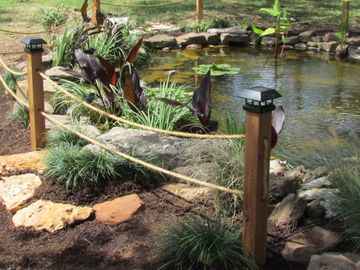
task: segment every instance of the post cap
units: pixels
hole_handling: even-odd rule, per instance
[[[264,101],[271,100],[282,97],[275,89],[268,88],[266,87],[258,86],[252,88],[246,89],[240,92],[240,94],[238,97],[251,100],[262,102]]]
[[[282,97],[280,93],[278,93],[275,89],[259,86],[251,88],[241,91],[239,96],[238,97],[245,99],[245,104],[242,108],[246,111],[257,113],[263,113],[267,112],[272,111],[275,109],[273,102],[274,99]]]
[[[42,45],[47,44],[46,41],[39,37],[31,36],[33,37],[27,37],[23,38],[21,42],[24,44],[25,44],[25,51],[27,52],[42,51]]]

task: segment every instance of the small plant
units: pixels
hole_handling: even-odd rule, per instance
[[[4,80],[5,82],[14,93],[15,93],[17,89],[17,84],[16,86],[17,81],[15,76],[9,72],[5,71],[0,74],[0,75]]]
[[[227,18],[222,19],[220,18],[214,18],[210,24],[208,28],[226,28],[230,27],[231,23],[230,22]]]
[[[64,143],[70,144],[71,145],[75,145],[84,146],[88,144],[88,142],[82,139],[75,134],[64,129],[60,128],[57,127],[52,129],[46,133],[46,142],[48,146],[55,147]],[[80,131],[81,133],[81,126],[75,126],[75,129]]]
[[[30,122],[29,117],[29,109],[24,106],[17,103],[15,103],[13,111],[9,118],[9,120],[10,122],[15,121],[19,121],[27,127],[28,127]]]
[[[346,35],[349,29],[349,17],[350,5],[350,1],[348,0],[343,0],[343,2],[341,10],[342,14],[341,15],[341,20],[339,32],[338,33],[339,43],[342,47],[345,43],[345,41]]]
[[[61,25],[65,22],[66,18],[66,10],[63,5],[60,5],[54,8],[42,9],[41,10],[41,20],[40,18],[41,25],[45,30],[49,30],[53,28]]]
[[[245,132],[245,125],[242,118],[243,118],[242,109],[240,112],[239,119],[236,119],[233,114],[229,111],[226,114],[226,133],[229,134],[244,134]]]
[[[64,183],[67,189],[75,189],[79,187],[79,185],[85,185],[95,187],[101,187],[107,182],[116,180],[122,167],[124,170],[125,161],[98,150],[96,152],[89,149],[84,149],[78,144],[74,145],[69,143],[61,143],[61,144],[51,148],[48,151],[48,155],[45,160],[47,167],[46,173],[48,177],[51,177],[59,181]]]
[[[255,266],[243,255],[243,251],[241,246],[240,231],[238,228],[234,228],[226,224],[218,218],[214,220],[207,218],[186,218],[172,224],[160,237],[161,259],[166,263],[159,269],[174,269],[178,270],[187,269],[245,269],[255,269]]]
[[[225,74],[234,75],[239,73],[240,69],[241,68],[231,67],[230,65],[226,64],[202,64],[197,67],[192,68],[196,71],[197,74],[206,74],[210,69],[210,75],[213,76],[220,76]]]

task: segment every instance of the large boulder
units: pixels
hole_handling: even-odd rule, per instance
[[[174,48],[177,44],[175,37],[165,34],[160,34],[158,35],[157,35],[144,39],[143,42],[145,46],[156,49],[162,49],[166,47]]]
[[[207,42],[205,37],[202,33],[198,33],[194,32],[192,33],[187,33],[176,37],[177,44],[181,46],[186,46],[192,44],[203,45],[207,44]]]
[[[307,270],[355,270],[357,269],[355,263],[346,257],[342,255],[336,255],[325,254],[321,255],[313,255],[307,268]]]
[[[39,231],[41,230],[45,230],[52,233],[61,229],[68,225],[81,221],[88,219],[91,215],[93,211],[91,207],[81,207],[69,204],[56,203],[49,201],[38,200],[27,207],[20,210],[13,216],[12,220],[15,226],[18,227],[22,226],[27,227],[31,227],[35,230]]]
[[[239,45],[245,45],[249,43],[250,42],[250,38],[248,34],[228,33],[224,33],[220,35],[221,42],[222,44],[227,45],[232,45],[230,44]]]

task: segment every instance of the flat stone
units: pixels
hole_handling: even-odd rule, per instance
[[[107,201],[102,203],[96,204],[92,207],[95,212],[96,220],[102,223],[112,225],[119,224],[132,219],[135,214],[136,214],[143,204],[140,198],[137,194],[133,194],[113,199],[115,200]]]
[[[323,42],[319,43],[320,45],[320,49],[327,52],[331,53],[335,53],[338,43],[335,41],[332,41],[328,42]]]
[[[207,43],[205,36],[201,33],[191,32],[193,33],[187,33],[176,37],[177,44],[181,46],[186,46],[191,44],[204,45]]]
[[[34,152],[30,152],[12,155],[0,156],[0,175],[6,176],[4,175],[19,174],[31,171],[40,174],[42,174],[46,168],[46,164],[42,161],[47,155],[47,151],[36,151]]]
[[[349,45],[345,44],[346,45],[338,45],[335,52],[336,54],[337,55],[341,57],[347,57],[348,55],[348,51]]]
[[[212,45],[216,45],[220,44],[221,40],[219,35],[215,33],[212,33],[204,32],[201,34],[205,37],[207,44]]]
[[[289,194],[292,193],[296,193],[297,190],[299,186],[300,180],[300,178],[295,176],[285,176],[283,177],[270,177],[270,181],[269,190],[270,197],[273,202],[279,202]]]
[[[341,242],[341,236],[338,234],[327,230],[318,226],[314,226],[309,230],[302,232],[294,237],[290,240],[286,242],[285,246],[281,253],[287,261],[299,263],[304,264],[308,264],[312,255],[319,254],[323,252],[331,249]]]
[[[356,36],[352,37],[346,38],[346,43],[350,44],[348,45],[353,45],[360,46],[360,36]]]
[[[5,205],[6,209],[12,213],[14,213],[21,208],[21,206],[25,203],[31,198],[32,198],[36,190],[42,183],[40,179],[37,175],[33,174],[21,174],[23,175],[18,175],[7,177],[3,177],[0,181],[0,201]]]
[[[67,80],[73,81],[77,81],[79,79],[68,73],[63,70],[64,69],[63,67],[55,66],[56,67],[52,67],[52,68],[45,71],[45,75],[46,75],[51,78],[51,79],[56,81],[64,79]]]
[[[271,214],[268,219],[269,226],[271,227],[290,228],[294,228],[297,224],[299,220],[303,217],[306,207],[306,203],[302,198],[297,198],[295,194],[290,194],[280,203],[279,203]]]
[[[310,40],[314,42],[323,42],[323,37],[321,36],[312,36]]]
[[[144,39],[144,42],[143,40],[144,45],[150,47],[150,48],[161,49],[167,47],[175,47],[177,44],[176,39],[172,36],[165,34],[158,34],[160,35],[156,35],[149,38]]]
[[[227,33],[234,34],[248,34],[248,31],[245,29],[244,29],[237,27],[230,27],[228,28],[211,28],[207,30],[208,33],[220,35],[221,34]]]
[[[199,50],[203,47],[201,45],[195,44],[190,44],[186,46],[186,49],[189,50]]]
[[[294,45],[299,42],[299,37],[297,36],[288,36],[290,37],[286,37],[285,40],[285,44],[288,45]]]
[[[171,193],[188,201],[195,201],[200,200],[204,198],[207,198],[210,193],[210,189],[209,189],[205,187],[198,187],[192,186],[185,184],[178,183],[176,184],[169,184],[162,186],[162,189],[166,190],[166,191]]]
[[[328,176],[324,176],[307,182],[301,185],[301,189],[304,190],[312,189],[317,188],[319,188],[330,187],[332,184]]]
[[[360,46],[356,46],[353,45],[349,46],[348,51],[349,58],[355,60],[360,60]]]
[[[325,254],[323,255],[313,255],[307,268],[307,270],[356,270],[356,264],[344,256],[340,255],[331,255]]]
[[[307,45],[304,43],[298,43],[294,45],[294,48],[297,50],[305,51],[307,49]]]
[[[221,42],[222,44],[227,45],[231,44],[244,45],[248,44],[250,41],[250,39],[247,33],[246,34],[228,33],[224,33],[220,35]]]
[[[323,38],[324,43],[325,42],[329,42],[334,41],[338,42],[339,39],[336,33],[330,32],[328,33],[326,33]]]
[[[307,201],[309,201],[319,199],[323,199],[327,197],[329,197],[333,198],[334,194],[334,190],[326,188],[311,188],[313,189],[303,190],[298,192],[298,196],[301,198],[302,198]]]
[[[81,207],[69,204],[54,203],[50,201],[38,200],[27,207],[20,210],[13,216],[12,221],[16,227],[22,226],[27,227],[32,227],[38,231],[42,230],[46,230],[52,233],[61,229],[68,225],[72,224],[76,222],[85,220],[89,218],[93,211],[91,207]]]
[[[312,30],[308,31],[307,31],[300,33],[298,37],[299,37],[299,41],[303,43],[306,43],[310,41],[312,36],[313,36],[314,32],[315,31],[310,31]]]
[[[70,126],[71,124],[71,122],[68,116],[66,115],[62,115],[54,114],[50,116],[56,119],[54,120],[56,120],[62,123],[62,124]],[[56,125],[52,122],[47,119],[45,119],[45,126],[46,130],[52,129],[56,127]]]

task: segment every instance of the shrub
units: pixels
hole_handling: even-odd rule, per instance
[[[214,18],[210,24],[208,28],[226,28],[230,27],[231,23],[230,22],[227,18],[222,19],[220,18]]]
[[[40,18],[41,25],[44,29],[49,30],[54,27],[60,26],[61,25],[65,22],[66,18],[66,10],[63,5],[60,5],[54,8],[42,9],[41,10],[41,20]]]
[[[119,173],[126,163],[121,159],[115,157],[100,151],[93,151],[88,149],[84,149],[79,145],[73,145],[69,143],[63,143],[55,147],[49,148],[48,155],[45,160],[48,167],[46,171],[47,176],[57,179],[59,181],[64,183],[67,189],[76,189],[81,184],[89,186],[99,187],[103,186],[106,182],[114,180],[119,176]]]
[[[208,218],[186,218],[170,226],[160,237],[160,248],[161,246],[160,256],[165,264],[160,268],[175,269],[179,270],[186,269],[255,269],[254,265],[243,255],[240,237],[240,230],[227,225],[219,219],[212,220]]]
[[[3,78],[5,82],[13,92],[16,92],[17,88],[16,84],[17,82],[16,77],[12,74],[6,71],[4,71],[0,76]]]
[[[52,147],[55,147],[62,144],[63,143],[67,143],[71,145],[75,145],[84,146],[88,144],[87,141],[84,140],[79,137],[75,134],[64,129],[57,127],[52,129],[46,133],[46,144]],[[81,126],[77,126],[74,128],[80,131],[81,131]]]
[[[8,120],[11,122],[14,121],[19,121],[27,127],[27,125],[28,127],[30,122],[29,115],[29,109],[24,106],[17,103],[16,104],[15,102],[14,107],[12,114],[10,115]]]

